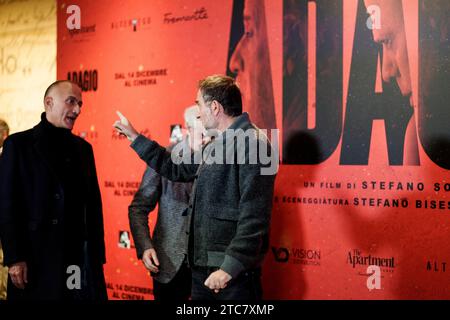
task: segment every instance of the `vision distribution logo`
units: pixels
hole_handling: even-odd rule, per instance
[[[274,259],[277,263],[288,263],[305,265],[312,266],[320,266],[321,253],[320,250],[314,249],[295,248],[295,247],[291,248],[281,247],[271,247]]]

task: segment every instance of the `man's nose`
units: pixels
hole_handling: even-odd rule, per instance
[[[244,69],[244,62],[242,58],[241,51],[242,44],[242,40],[241,40],[236,47],[230,60],[229,67],[230,68],[231,72],[236,73],[242,72]]]
[[[76,105],[75,105],[72,111],[74,114],[79,115],[81,112],[81,108],[78,104]]]
[[[388,82],[393,78],[395,78],[399,76],[398,66],[397,65],[395,57],[395,53],[391,50],[387,50],[383,47],[383,52],[382,73],[382,77],[384,82]]]

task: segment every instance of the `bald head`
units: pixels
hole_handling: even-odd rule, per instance
[[[44,99],[51,94],[54,89],[58,88],[60,85],[65,84],[70,84],[74,85],[78,87],[79,86],[75,83],[69,80],[58,80],[49,85],[45,92],[44,97]]]
[[[80,113],[82,105],[82,93],[80,87],[76,84],[67,80],[63,80],[61,81],[57,81],[51,84],[47,89],[44,96],[44,103],[47,120],[56,127],[68,129],[72,130],[76,120]]]
[[[184,116],[185,124],[186,128],[194,128],[196,125],[197,120],[200,118],[199,110],[197,105],[193,105],[185,109]]]
[[[185,109],[184,115],[185,125],[187,129],[188,134],[187,136],[189,143],[190,148],[194,150],[199,150],[199,149],[203,143],[204,133],[205,129],[200,119],[200,113],[199,108],[196,104]]]

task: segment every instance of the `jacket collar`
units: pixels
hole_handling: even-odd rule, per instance
[[[35,140],[46,140],[47,142],[51,139],[60,138],[64,139],[73,135],[69,129],[62,128],[58,128],[52,125],[46,118],[46,114],[44,111],[41,115],[41,120],[33,129],[33,135]]]
[[[249,124],[250,124],[250,120],[249,116],[247,112],[245,112],[240,115],[241,116],[236,117],[235,121],[227,128],[227,130],[230,129],[234,130],[239,129],[241,129],[245,127]]]
[[[245,112],[240,115],[236,117],[233,123],[219,135],[215,138],[215,141],[219,141],[225,138],[227,130],[235,130],[242,129],[246,128],[251,124],[249,116],[247,112]]]
[[[62,135],[66,137],[70,137],[72,135],[70,130],[55,127],[47,121],[46,116],[44,111],[41,115],[41,122],[36,125],[32,130],[33,134],[33,147],[35,151],[45,164],[53,177],[57,181],[59,180],[53,167],[52,167],[50,159],[55,147],[54,140],[52,144],[52,140],[57,135]]]

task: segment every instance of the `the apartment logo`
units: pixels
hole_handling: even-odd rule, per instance
[[[360,249],[354,249],[353,251],[349,251],[347,255],[347,264],[351,265],[353,269],[357,268],[360,270],[357,274],[366,278],[366,286],[369,291],[381,289],[381,281],[383,277],[382,273],[392,273],[395,268],[395,257],[379,257],[375,256],[363,254]],[[360,268],[363,267],[363,270]]]
[[[384,270],[392,270],[395,268],[395,264],[394,257],[386,258],[382,257],[378,257],[370,255],[363,255],[361,251],[357,249],[353,249],[355,250],[348,252],[347,259],[347,263],[349,264],[354,268],[359,265],[365,266],[369,266],[374,265],[378,266]]]

